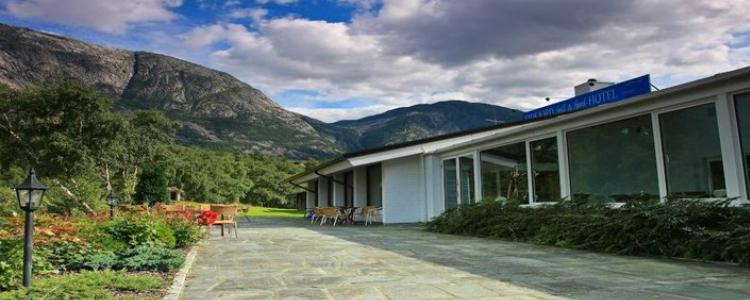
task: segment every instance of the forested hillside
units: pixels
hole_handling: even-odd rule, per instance
[[[37,174],[50,189],[45,201],[47,209],[67,213],[86,212],[106,205],[105,199],[110,187],[124,203],[140,203],[151,199],[136,192],[141,175],[145,173],[165,177],[168,185],[183,189],[188,200],[217,203],[237,202],[280,205],[293,188],[285,184],[283,179],[303,169],[303,164],[261,154],[252,155],[229,151],[215,151],[174,144],[177,132],[181,125],[167,118],[162,112],[151,110],[133,110],[128,116],[114,112],[112,101],[92,87],[76,81],[67,81],[44,86],[15,89],[0,85],[0,183],[4,188],[0,189],[0,197],[3,209],[12,210],[17,206],[11,187],[21,182],[30,167],[36,167]]]

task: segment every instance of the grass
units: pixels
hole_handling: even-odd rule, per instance
[[[251,218],[257,217],[258,218],[302,218],[305,212],[301,210],[291,209],[271,208],[261,207],[250,207],[249,214]]]
[[[34,299],[159,299],[163,296],[167,283],[164,279],[158,276],[143,274],[137,274],[109,271],[102,271],[98,272],[85,272],[63,275],[59,275],[42,278],[35,278],[31,291]],[[25,299],[25,290],[15,290],[0,293],[0,300],[13,299]]]
[[[252,218],[256,217],[259,218],[302,218],[304,214],[304,210],[289,209],[277,208],[270,208],[264,207],[252,206],[248,204],[239,204],[241,209],[249,208],[249,212],[244,213],[241,215],[248,215]],[[207,204],[203,203],[191,201],[181,201],[177,204],[182,204],[186,205],[197,206],[201,204]]]

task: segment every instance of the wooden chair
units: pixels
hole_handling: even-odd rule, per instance
[[[319,219],[322,217],[320,212],[320,208],[318,207],[314,207],[312,210],[311,220],[311,224],[313,224]]]
[[[327,222],[328,220],[333,219],[333,226],[335,227],[339,217],[339,210],[335,207],[323,207],[325,208],[320,208],[319,211],[321,217],[321,221],[320,226],[321,226]]]
[[[361,209],[360,213],[364,218],[365,216],[365,225],[372,224],[373,220],[374,220],[378,213],[378,208],[373,206],[366,206]]]
[[[230,226],[229,231],[230,237],[233,229],[235,234],[235,238],[238,238],[237,228],[237,223],[235,219],[238,209],[238,205],[211,205],[210,210],[215,212],[219,215],[217,220],[215,221],[213,225],[221,225],[221,236],[224,236],[224,226]],[[209,226],[209,230],[212,228]]]

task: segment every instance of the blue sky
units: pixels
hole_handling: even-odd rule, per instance
[[[108,46],[168,54],[226,72],[259,89],[286,108],[327,121],[357,118],[397,107],[453,99],[491,103],[524,110],[546,105],[545,96],[560,101],[572,94],[572,86],[591,78],[607,81],[619,81],[649,73],[656,85],[662,88],[750,64],[750,2],[741,0],[651,1],[641,0],[619,1],[573,0],[567,2],[470,0],[155,0],[0,0],[0,21]]]

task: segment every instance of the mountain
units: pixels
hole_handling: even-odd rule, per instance
[[[341,146],[353,150],[368,148],[425,138],[432,136],[479,128],[502,123],[520,120],[523,112],[516,110],[494,105],[453,100],[427,104],[422,104],[390,110],[383,113],[356,120],[346,120],[328,124],[328,129],[312,124],[322,134],[338,141],[343,140],[348,141]]]
[[[322,137],[301,115],[285,110],[258,90],[225,73],[213,70],[175,58],[147,52],[135,52],[94,45],[67,38],[16,27],[0,24],[0,82],[15,88],[23,88],[31,85],[63,79],[77,79],[94,86],[103,93],[115,99],[115,107],[126,113],[134,109],[156,109],[164,111],[170,118],[183,123],[178,139],[182,142],[216,148],[233,148],[249,152],[258,151],[282,155],[291,158],[329,157],[340,151],[335,142]]]
[[[169,118],[181,122],[178,139],[181,143],[211,148],[270,153],[294,159],[329,158],[341,152],[357,150],[491,125],[519,119],[521,112],[493,105],[460,101],[448,101],[400,108],[357,120],[350,120],[328,123],[285,110],[258,90],[228,74],[168,56],[146,52],[125,50],[95,45],[68,38],[17,27],[0,24],[0,83],[15,88],[23,88],[38,84],[64,79],[76,79],[93,86],[114,100],[115,108],[126,115],[135,110],[154,109],[163,111]]]

